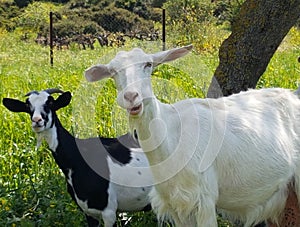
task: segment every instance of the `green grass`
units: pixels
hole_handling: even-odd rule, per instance
[[[95,83],[87,83],[83,76],[84,70],[94,64],[108,62],[114,55],[118,49],[96,47],[96,50],[80,50],[76,47],[66,50],[54,52],[54,67],[49,66],[49,49],[36,45],[33,41],[21,42],[19,33],[8,33],[1,31],[0,36],[0,99],[7,97],[25,99],[24,95],[29,91],[50,88],[59,88],[66,91],[71,91],[73,95],[71,105],[59,111],[59,116],[65,127],[75,135],[81,138],[98,135],[111,137],[126,133],[128,128],[125,113],[115,103],[116,94],[114,85],[111,79]],[[1,103],[0,108],[1,115],[0,128],[1,132],[0,139],[0,226],[85,226],[85,219],[67,193],[63,176],[54,161],[49,150],[43,145],[39,150],[35,148],[36,141],[30,126],[30,119],[25,113],[18,114],[7,111]],[[218,63],[217,53],[206,52],[206,53],[191,54],[169,65],[160,66],[154,73],[153,86],[158,98],[165,102],[174,102],[183,98],[196,97],[204,97],[209,85],[211,77]],[[271,87],[276,86],[295,89],[299,80],[300,64],[296,61],[300,55],[300,49],[296,44],[300,42],[299,30],[292,30],[289,36],[274,56],[266,72],[258,83],[258,87]],[[131,226],[155,226],[153,214],[136,213],[132,215]],[[125,49],[141,46],[149,52],[161,49],[157,43],[131,43]],[[220,221],[220,226],[227,226],[224,222]]]
[[[300,56],[300,48],[299,44],[300,40],[300,33],[298,29],[292,28],[288,36],[284,40],[281,45],[276,52],[270,62],[267,69],[264,74],[260,79],[256,87],[281,87],[285,88],[296,89],[300,84],[300,62],[297,61]]]

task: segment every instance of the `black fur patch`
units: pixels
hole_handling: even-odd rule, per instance
[[[129,148],[128,148],[118,141],[118,139],[114,138],[101,138],[101,140],[103,144],[107,150],[108,154],[109,154],[113,161],[121,165],[123,165],[127,164],[131,161],[132,157],[131,156],[131,152]]]

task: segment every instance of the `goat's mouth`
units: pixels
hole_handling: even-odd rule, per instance
[[[142,110],[142,103],[138,105],[131,108],[127,108],[128,113],[131,115],[138,115]]]
[[[44,125],[35,124],[37,125],[32,125],[32,127],[33,131],[38,132],[42,131],[44,129]]]

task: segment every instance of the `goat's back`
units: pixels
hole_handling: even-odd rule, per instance
[[[255,220],[277,215],[283,208],[286,197],[286,186],[295,177],[297,188],[300,174],[300,160],[299,156],[300,146],[300,101],[297,95],[286,89],[273,88],[273,89],[252,90],[227,97],[216,99],[193,99],[191,109],[184,105],[191,100],[180,101],[174,105],[183,117],[194,118],[199,121],[200,131],[192,125],[186,127],[193,131],[198,130],[199,136],[196,151],[185,169],[192,172],[198,171],[204,173],[196,181],[207,179],[210,185],[218,185],[212,191],[217,190],[219,194],[217,204],[219,208],[227,210],[229,214],[248,220],[248,224]],[[187,148],[191,150],[193,148],[186,144]]]

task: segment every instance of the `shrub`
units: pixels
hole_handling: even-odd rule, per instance
[[[231,24],[233,23],[234,19],[239,11],[242,4],[245,0],[239,1],[227,1],[224,0],[220,1],[216,1],[213,12],[213,16],[217,18],[217,23],[220,24],[228,22]]]
[[[201,1],[195,0],[188,0],[184,1],[178,0],[173,0],[171,1],[167,1],[164,5],[166,12],[167,35],[168,35],[167,39],[175,45],[182,45],[192,43],[194,44],[196,50],[201,51],[205,51],[212,52],[218,49],[220,44],[228,34],[224,27],[210,26],[217,23],[217,18],[213,17],[214,4],[212,4],[210,0],[205,0]]]
[[[148,31],[152,29],[153,28],[153,24],[151,21],[147,21],[135,14],[130,12],[127,10],[119,8],[115,8],[112,6],[110,6],[101,11],[97,11],[92,14],[92,20],[97,22],[100,25],[107,31],[112,32],[123,32],[123,33],[138,29],[142,31]]]
[[[20,8],[26,7],[31,3],[34,1],[32,0],[14,0],[14,3]]]
[[[72,20],[65,20],[59,21],[53,25],[53,35],[55,36],[62,37],[66,37],[66,36],[70,37],[76,34],[92,34],[99,33],[103,32],[103,28],[100,27],[97,23],[90,21],[83,21],[77,18],[78,19]]]
[[[66,7],[70,9],[83,8],[90,8],[94,6],[96,6],[102,8],[107,6],[113,1],[107,0],[71,0],[69,4],[66,5]]]
[[[49,26],[49,14],[51,10],[54,11],[59,7],[49,3],[33,2],[33,3],[27,6],[24,11],[18,16],[17,21],[17,25],[26,31],[31,31],[36,32],[40,31],[41,28],[45,27],[45,25]]]
[[[11,2],[1,1],[0,4],[0,27],[3,28],[4,28],[8,31],[13,31],[16,26],[16,22],[14,19],[19,13],[20,15],[20,9]]]
[[[150,10],[148,6],[147,1],[139,0],[116,0],[115,2],[115,6],[118,8],[122,8],[127,10],[131,12],[133,12],[139,16],[144,18],[145,19],[149,19],[150,13],[151,10]]]
[[[184,1],[178,0],[171,0],[173,1],[168,1],[164,4],[164,8],[167,10],[170,24],[171,23],[181,23],[183,22],[188,24],[189,25],[191,21],[193,24],[196,23],[201,23],[206,21],[210,21],[213,17],[211,12],[213,11],[213,5],[212,5],[210,0],[205,0],[201,1],[195,0],[188,0]]]
[[[152,7],[156,7],[161,8],[166,1],[167,0],[152,0],[151,3]]]

